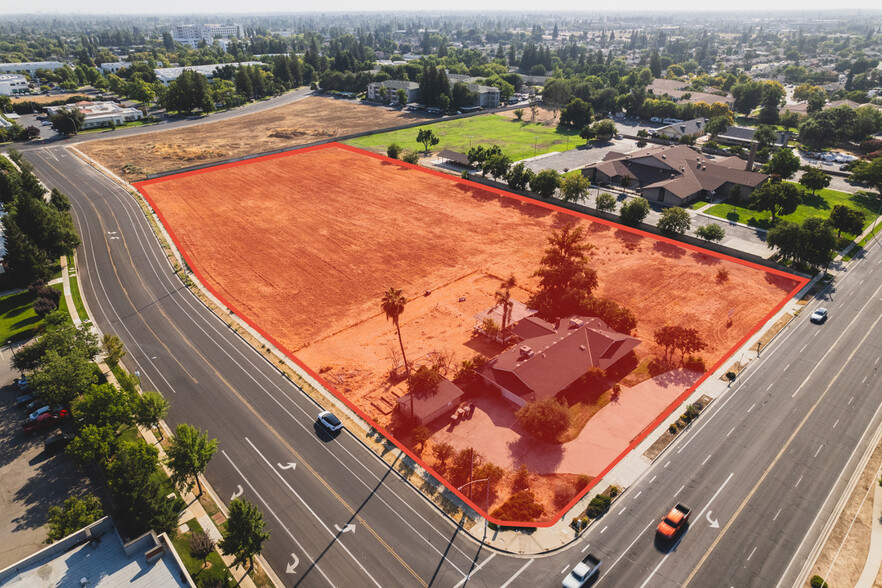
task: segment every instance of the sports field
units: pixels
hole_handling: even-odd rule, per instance
[[[518,282],[512,297],[524,303],[538,284],[533,276],[552,230],[573,222],[585,228],[600,285],[597,293],[629,307],[638,318],[636,360],[641,365],[658,350],[652,341],[652,332],[665,325],[687,325],[698,329],[709,346],[702,354],[709,368],[720,361],[805,281],[686,247],[539,203],[345,146],[332,144],[139,183],[138,188],[151,202],[193,270],[231,309],[278,343],[378,427],[387,428],[391,420],[381,401],[402,395],[404,384],[388,380],[398,342],[394,328],[380,311],[381,294],[391,286],[404,289],[408,302],[399,322],[409,361],[417,363],[432,353],[444,353],[456,363],[480,353],[492,357],[502,349],[472,336],[475,314],[493,307],[500,281],[513,274]],[[599,454],[608,466],[622,456],[646,427],[675,407],[701,374],[685,374],[660,380],[636,377],[626,383],[621,399],[600,418],[592,418],[573,442],[563,445],[546,476],[600,475]],[[513,439],[487,430],[470,438],[510,474],[519,463],[547,463],[536,457],[545,449],[527,439],[518,444],[518,454],[507,453]],[[502,410],[488,403],[486,415],[499,415]],[[560,512],[549,505],[548,518]]]
[[[585,142],[579,135],[579,130],[560,128],[556,126],[529,122],[530,112],[527,107],[523,121],[518,121],[509,115],[489,114],[430,124],[421,127],[375,134],[346,141],[349,145],[385,154],[389,144],[397,143],[407,150],[424,150],[424,146],[416,141],[418,130],[425,128],[432,129],[440,139],[439,145],[430,148],[435,151],[446,149],[467,153],[471,146],[481,145],[487,147],[498,144],[504,153],[516,161],[540,154],[575,148]]]

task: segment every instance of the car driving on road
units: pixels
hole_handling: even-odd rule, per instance
[[[819,324],[825,322],[828,316],[828,310],[825,308],[818,308],[810,315],[810,321]]]
[[[333,432],[339,431],[344,426],[338,417],[329,411],[322,411],[318,416],[318,420],[328,431]]]
[[[601,564],[601,560],[592,554],[590,552],[580,563],[575,566],[563,581],[562,588],[581,588],[587,584],[589,580],[597,578],[599,568]]]

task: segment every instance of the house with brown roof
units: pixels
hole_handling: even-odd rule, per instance
[[[411,405],[411,394],[406,394],[398,399],[398,409],[404,414],[409,416],[413,409],[413,417],[417,425],[426,425],[439,418],[444,417],[460,407],[464,393],[458,386],[444,377],[440,382],[435,393],[422,397],[416,397]]]
[[[575,382],[591,368],[607,369],[629,354],[641,341],[636,338],[614,331],[600,318],[574,316],[563,320],[556,326],[535,317],[527,317],[512,328],[514,332],[524,337],[522,343],[505,351],[479,369],[478,374],[488,383],[500,391],[503,397],[520,406],[557,395]]]
[[[607,153],[603,160],[585,167],[580,171],[595,184],[620,186],[624,183],[631,187],[638,188],[645,199],[668,205],[685,206],[702,199],[711,199],[717,195],[727,195],[734,185],[740,186],[742,197],[746,196],[767,180],[769,176],[747,170],[747,162],[737,157],[711,157],[684,145],[652,146],[626,154],[613,152]]]

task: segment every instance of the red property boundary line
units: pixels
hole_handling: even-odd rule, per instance
[[[808,283],[809,279],[678,241],[608,221],[554,205],[459,178],[440,172],[339,143],[328,143],[269,155],[142,181],[133,184],[147,201],[165,227],[178,250],[192,271],[204,286],[231,311],[262,336],[375,429],[380,432],[411,459],[443,483],[445,487],[487,520],[500,526],[536,528],[553,526],[590,491],[627,455],[657,427],[704,382],[717,370],[766,323],[776,314]],[[493,517],[453,486],[449,482],[359,408],[253,321],[228,302],[203,276],[146,190],[150,185],[229,168],[330,148],[341,149],[413,170],[504,197],[567,214],[713,257],[735,263],[781,277],[796,280],[797,284],[777,305],[691,386],[668,406],[632,440],[630,444],[604,469],[565,507],[558,512],[552,520],[543,522],[502,521]]]

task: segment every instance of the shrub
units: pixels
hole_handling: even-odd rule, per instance
[[[575,493],[572,485],[561,483],[554,488],[554,503],[557,508],[560,509],[566,506],[575,497]]]
[[[545,508],[540,504],[536,502],[535,496],[531,490],[524,490],[513,495],[500,506],[491,513],[493,517],[501,520],[523,522],[530,522],[541,516],[545,513]]]
[[[401,157],[401,160],[407,163],[414,164],[419,164],[419,155],[416,151],[412,151],[405,154]]]
[[[687,421],[691,421],[698,416],[698,411],[693,404],[689,404],[686,408],[684,415]]]
[[[528,489],[530,485],[530,473],[525,464],[521,464],[521,465],[516,472],[512,485],[513,492],[517,492]]]
[[[721,284],[727,282],[729,278],[729,271],[724,268],[720,268],[716,275],[716,281]]]
[[[617,204],[617,199],[611,194],[607,193],[603,193],[598,195],[596,199],[596,206],[597,210],[604,212],[614,212]]]
[[[586,515],[591,518],[595,519],[602,515],[609,507],[612,501],[610,496],[599,494],[592,499],[586,510]]]
[[[673,423],[669,425],[668,429],[669,433],[674,434],[676,434],[678,429],[675,423]]]
[[[590,483],[592,478],[585,474],[580,474],[574,483],[574,489],[576,493],[580,492]]]
[[[393,159],[398,159],[403,149],[400,145],[396,143],[391,143],[387,148],[387,156]]]
[[[823,578],[818,575],[814,575],[810,581],[810,586],[813,588],[830,588],[827,582],[823,580]]]
[[[559,435],[566,431],[570,427],[571,416],[567,406],[552,396],[543,400],[528,403],[517,411],[517,416],[525,430],[532,436],[539,440],[549,442],[556,442]]]
[[[649,206],[648,201],[641,197],[636,197],[623,204],[620,210],[620,218],[622,223],[628,225],[635,226],[642,222],[649,212]]]
[[[695,230],[697,236],[708,241],[718,241],[725,237],[725,231],[719,224],[713,223],[700,226]]]
[[[684,368],[693,371],[702,373],[707,371],[706,364],[703,358],[699,356],[690,355],[685,359],[683,364]]]
[[[467,170],[463,170],[461,173],[461,178],[463,179],[467,179],[469,178],[469,174]]]

